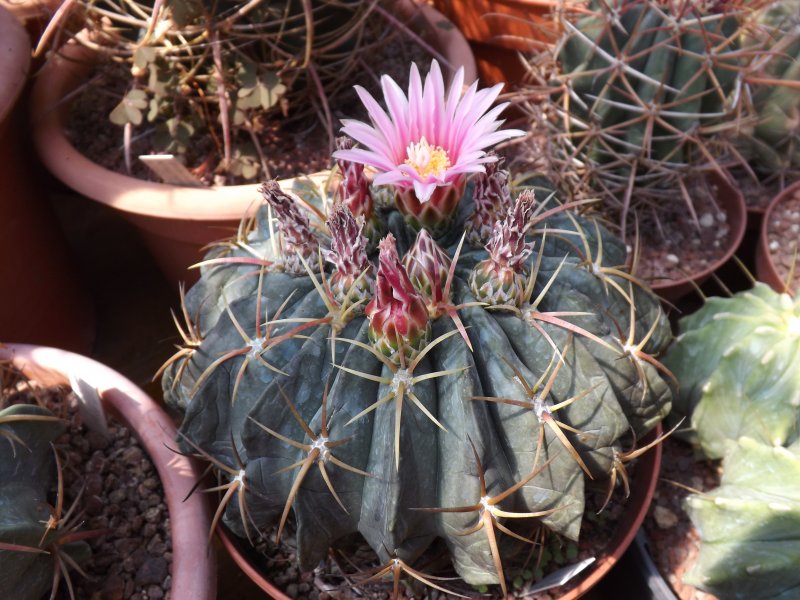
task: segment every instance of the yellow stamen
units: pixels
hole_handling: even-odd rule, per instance
[[[407,149],[407,158],[405,162],[417,171],[423,178],[432,175],[436,177],[441,177],[446,169],[451,166],[447,151],[439,146],[431,145],[424,136],[418,143],[410,143]]]

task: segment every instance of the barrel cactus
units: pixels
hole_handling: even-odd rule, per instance
[[[410,565],[439,537],[447,544],[456,570],[470,585],[499,583],[506,590],[503,563],[523,548],[521,539],[539,525],[574,541],[579,536],[587,480],[622,474],[629,449],[668,412],[672,395],[655,357],[670,343],[670,330],[656,297],[626,272],[626,248],[602,226],[541,188],[523,190],[515,200],[507,184],[509,173],[483,167],[497,159],[484,149],[520,132],[500,129],[503,104],[490,109],[501,88],[479,90],[475,83],[462,92],[463,72],[459,69],[448,91],[435,61],[424,82],[414,65],[407,95],[386,75],[381,79],[388,113],[368,93],[358,89],[373,123],[346,121],[342,130],[361,145],[341,144],[335,155],[345,179],[331,199],[323,193],[295,196],[269,181],[260,188],[266,202],[235,238],[212,249],[202,264],[200,281],[184,296],[183,346],[165,366],[162,382],[166,400],[186,411],[179,435],[184,449],[204,455],[217,467],[225,493],[217,515],[232,531],[245,536],[277,530],[278,538],[294,532],[300,569],[313,569],[338,540],[358,532],[385,564],[375,575],[405,572],[421,577]],[[504,210],[495,210],[475,194],[496,194]],[[376,171],[371,186],[347,180],[366,177],[362,164]],[[514,524],[524,518],[538,519],[522,535]]]
[[[722,598],[750,600],[797,598],[800,593],[800,485],[800,444],[796,443],[788,448],[765,445],[745,436],[736,442],[724,460],[721,486],[706,494],[693,494],[686,498],[686,508],[701,537],[701,548],[695,565],[684,577],[685,582]]]
[[[563,33],[554,53],[559,67],[550,76],[564,91],[552,105],[560,117],[553,119],[562,141],[560,177],[568,188],[579,194],[588,186],[591,194],[600,194],[608,208],[625,226],[630,210],[637,209],[640,218],[682,199],[692,212],[698,187],[685,181],[686,177],[720,169],[718,163],[731,147],[723,131],[738,131],[746,68],[757,53],[755,48],[741,49],[739,31],[750,12],[746,3],[642,0],[613,0],[590,2],[586,11],[563,20]]]
[[[740,292],[729,298],[709,298],[701,309],[679,321],[679,336],[664,358],[664,363],[681,383],[673,403],[673,415],[688,418],[691,426],[687,435],[707,458],[723,458],[727,445],[742,436],[748,436],[770,446],[786,446],[795,442],[800,434],[800,324],[800,299],[777,293],[765,284],[756,283],[751,290]]]
[[[753,119],[741,127],[736,141],[740,151],[760,180],[765,184],[776,182],[782,187],[797,178],[800,173],[800,3],[796,0],[783,0],[771,2],[754,16],[755,25],[750,43],[766,50],[760,61],[755,76],[751,78]]]
[[[57,485],[53,443],[65,429],[64,423],[45,408],[33,405],[17,404],[0,410],[0,597],[24,600],[39,600],[52,588],[54,593],[62,576],[69,581],[68,570],[78,565],[88,557],[89,547],[85,542],[70,538],[70,532],[61,520],[60,508],[54,509],[49,503],[49,494]]]

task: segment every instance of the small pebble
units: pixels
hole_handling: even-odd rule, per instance
[[[677,515],[671,510],[665,507],[658,505],[654,507],[653,516],[658,526],[663,529],[668,529],[676,526],[679,520]]]
[[[163,557],[149,557],[141,566],[136,575],[135,580],[137,584],[160,584],[168,574],[169,570],[169,566]]]

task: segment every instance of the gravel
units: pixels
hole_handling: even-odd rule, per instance
[[[66,414],[69,421],[68,429],[55,443],[61,460],[64,483],[64,515],[77,500],[78,532],[90,532],[88,542],[92,549],[92,556],[82,568],[86,578],[73,569],[70,573],[77,600],[166,600],[170,598],[171,541],[168,516],[161,485],[153,465],[131,432],[121,424],[110,421],[108,436],[85,430],[74,407],[64,411],[63,406],[71,406],[72,392],[67,386],[43,387],[16,377],[4,377],[2,381],[7,386],[0,391],[0,406],[21,403],[43,404],[57,415]],[[61,600],[70,598],[67,586],[61,583],[56,598]],[[54,486],[48,501],[55,506],[57,490]]]

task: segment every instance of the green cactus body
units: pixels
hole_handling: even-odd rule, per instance
[[[761,178],[766,181],[777,175],[786,178],[800,169],[800,86],[800,39],[800,3],[796,0],[786,0],[771,3],[756,15],[756,34],[748,42],[766,50],[766,56],[762,61],[762,66],[755,75],[753,87],[753,108],[756,123],[743,129],[743,134],[737,138],[737,143],[743,155]]]
[[[564,25],[564,34],[555,51],[561,70],[557,83],[564,84],[570,107],[562,120],[568,129],[561,136],[566,171],[581,170],[593,193],[601,194],[611,207],[627,212],[629,206],[660,205],[672,199],[685,176],[708,167],[721,153],[718,132],[739,127],[732,100],[738,76],[751,57],[741,50],[736,33],[745,14],[744,8],[733,6],[716,12],[709,3],[687,2],[667,4],[654,0],[617,0],[589,3],[589,14]]]
[[[56,481],[52,443],[64,430],[64,424],[57,420],[34,420],[42,417],[55,418],[47,409],[29,405],[15,405],[0,411],[0,544],[5,544],[49,551],[51,544],[58,542],[59,532],[51,530],[45,536],[45,525],[51,516],[47,494]],[[50,553],[9,549],[0,549],[0,597],[24,600],[39,600],[52,588],[54,570],[59,567]],[[78,564],[88,558],[89,548],[85,542],[64,543],[60,549]]]
[[[579,536],[587,474],[557,434],[554,419],[569,427],[560,429],[592,478],[602,479],[614,468],[623,444],[651,429],[669,410],[671,393],[652,364],[626,352],[621,337],[635,344],[654,330],[642,351],[655,355],[668,345],[671,331],[655,297],[637,284],[599,269],[625,263],[625,247],[601,226],[559,210],[519,231],[533,248],[523,272],[535,280],[529,298],[519,306],[487,306],[478,304],[468,285],[473,268],[488,257],[482,248],[464,247],[457,259],[453,281],[435,298],[442,310],[429,310],[430,341],[415,355],[387,358],[372,351],[369,320],[362,309],[334,303],[324,290],[329,271],[291,274],[277,270],[281,239],[272,239],[263,207],[253,228],[237,241],[211,250],[198,282],[185,297],[186,313],[191,319],[191,345],[166,370],[163,382],[166,400],[186,411],[180,434],[186,450],[200,449],[225,467],[224,479],[244,496],[244,503],[230,502],[224,508],[224,523],[241,535],[250,524],[265,532],[282,522],[291,507],[301,569],[313,569],[339,539],[358,531],[384,561],[394,555],[410,563],[437,538],[444,538],[459,574],[471,584],[497,583],[498,575],[485,531],[462,534],[476,525],[477,512],[434,512],[423,510],[473,505],[481,500],[478,455],[490,498],[537,473],[502,502],[502,511],[540,512],[544,526],[572,540]],[[398,266],[417,235],[397,211],[381,208],[373,218],[397,240]],[[435,241],[452,261],[470,200],[467,196],[452,228]],[[311,232],[325,249],[331,232],[309,212]],[[506,556],[524,545],[500,535],[500,552]],[[418,269],[446,262],[420,259]],[[530,407],[494,401],[499,398],[530,403]],[[371,272],[382,277],[373,251]],[[414,291],[404,290],[405,304],[412,302]],[[550,408],[571,398],[575,400],[550,413]],[[542,394],[542,398],[526,392],[525,385]],[[557,206],[553,199],[538,212]],[[591,262],[602,254],[602,266]]]
[[[746,435],[768,445],[788,445],[797,440],[800,432],[800,307],[797,300],[775,292],[764,284],[756,283],[753,289],[738,293],[730,298],[709,298],[701,309],[680,320],[680,336],[664,357],[664,365],[670,369],[680,383],[680,389],[674,400],[671,418],[688,417],[691,421],[690,437],[708,458],[723,458],[728,443]]]
[[[748,600],[797,598],[800,593],[800,466],[800,447],[797,443],[788,448],[765,445],[744,436],[734,444],[723,462],[723,473],[720,487],[706,494],[692,494],[685,500],[686,509],[701,535],[701,549],[695,565],[683,581],[723,598]]]

